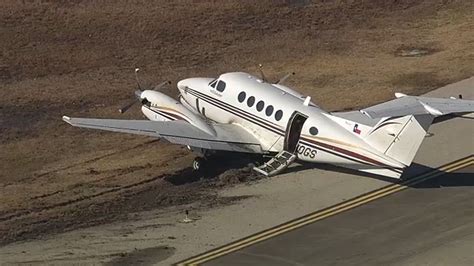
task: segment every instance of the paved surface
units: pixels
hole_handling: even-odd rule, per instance
[[[247,213],[234,209],[233,217],[238,216],[241,224],[258,225],[251,229],[262,228],[261,223],[269,224],[260,231],[290,220],[341,202],[353,197],[384,187],[391,183],[385,181],[366,177],[334,169],[327,171],[316,169],[310,169],[286,174],[273,179],[271,183],[257,184],[248,188],[236,189],[229,195],[252,194],[261,195],[256,203],[248,202],[245,209],[259,210],[251,212],[250,218]],[[454,160],[474,154],[474,124],[472,119],[466,118],[455,118],[450,120],[440,121],[430,127],[431,136],[424,140],[411,167],[407,171],[406,176],[413,176],[425,172],[430,169],[438,167]],[[431,92],[426,95],[432,97],[446,97],[461,94],[467,99],[474,99],[474,77],[447,86]],[[229,239],[227,243],[237,240],[232,230],[220,230],[221,237]],[[241,227],[240,238],[258,233],[258,230],[246,230],[250,228]],[[233,228],[236,223],[223,224],[223,228]],[[196,249],[195,255],[203,253]],[[272,191],[275,187],[279,187],[277,191]],[[287,183],[279,185],[277,184],[285,181]],[[233,218],[228,218],[229,222]]]
[[[169,247],[165,257],[161,251],[153,253],[157,256],[147,259],[161,265],[169,265],[234,241],[323,208],[337,204],[357,196],[387,186],[389,182],[335,169],[326,169],[295,167],[292,172],[266,179],[251,185],[241,185],[222,191],[220,196],[249,196],[249,198],[233,205],[220,208],[204,209],[193,209],[191,205],[183,208],[191,208],[191,218],[199,217],[194,223],[184,224],[180,222],[184,217],[182,209],[160,210],[134,214],[134,219],[130,221],[88,228],[46,237],[42,239],[15,243],[0,248],[0,263],[87,264],[99,264],[127,255],[127,257],[159,249],[164,246]],[[430,129],[432,136],[425,139],[415,159],[415,165],[409,170],[414,174],[472,154],[474,150],[474,125],[473,120],[457,118],[433,125]],[[438,97],[452,96],[462,93],[466,99],[474,99],[474,77],[432,92]]]
[[[474,165],[453,173],[443,175],[419,184],[414,187],[378,200],[343,213],[278,236],[211,261],[204,265],[474,265]]]

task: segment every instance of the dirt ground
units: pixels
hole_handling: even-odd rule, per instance
[[[370,105],[392,98],[395,91],[411,94],[419,94],[474,74],[474,3],[470,1],[410,1],[406,0],[374,1],[305,1],[170,1],[126,0],[108,1],[27,1],[3,0],[0,6],[0,244],[105,223],[119,219],[133,219],[133,212],[197,202],[203,208],[232,203],[239,198],[219,198],[215,192],[221,187],[260,178],[244,167],[249,161],[227,156],[210,172],[198,175],[189,169],[194,155],[184,148],[145,137],[84,130],[70,127],[60,120],[62,115],[140,119],[142,115],[136,107],[121,116],[117,109],[132,98],[135,87],[133,69],[138,66],[142,69],[141,78],[151,85],[166,80],[176,81],[191,76],[214,76],[227,71],[245,71],[258,74],[256,65],[262,63],[268,76],[274,80],[292,70],[298,74],[286,83],[311,97],[321,106],[329,110],[351,109]],[[170,87],[169,94],[174,95],[178,92]]]

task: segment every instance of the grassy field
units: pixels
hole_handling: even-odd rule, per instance
[[[208,196],[195,192],[185,198],[175,191],[194,191],[213,186],[198,182],[177,186],[172,185],[164,178],[177,173],[190,166],[193,155],[183,148],[141,137],[84,130],[70,127],[61,121],[61,115],[124,118],[142,118],[137,107],[122,116],[117,109],[132,98],[135,85],[133,70],[137,66],[142,69],[141,78],[151,85],[166,80],[176,81],[191,76],[215,76],[226,71],[245,71],[257,74],[257,65],[261,63],[270,79],[276,79],[291,71],[298,73],[287,84],[312,97],[315,102],[329,110],[358,108],[390,99],[397,90],[409,94],[420,94],[448,83],[472,76],[474,72],[474,22],[472,16],[474,1],[368,1],[233,1],[149,1],[145,0],[89,1],[27,1],[5,0],[0,3],[0,233],[4,242],[30,237],[37,233],[55,232],[105,222],[127,212],[199,200]],[[424,56],[407,57],[402,55],[414,48],[427,52]],[[122,203],[130,207],[119,208],[113,202]],[[170,87],[170,96],[178,92]],[[111,213],[108,218],[98,214]],[[158,199],[152,204],[146,202]]]

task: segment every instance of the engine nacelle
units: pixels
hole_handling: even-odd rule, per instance
[[[182,120],[189,123],[205,132],[214,136],[217,134],[214,129],[207,124],[203,118],[187,108],[179,102],[166,94],[156,91],[150,90],[146,90],[141,93],[140,98],[143,104],[142,111],[147,118],[154,121],[167,121]]]

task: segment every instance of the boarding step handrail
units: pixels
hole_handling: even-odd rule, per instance
[[[266,176],[270,176],[275,175],[279,173],[288,167],[291,163],[295,161],[297,156],[294,154],[284,150],[280,152],[267,162],[262,165],[258,167],[254,167],[253,169],[258,172]]]

